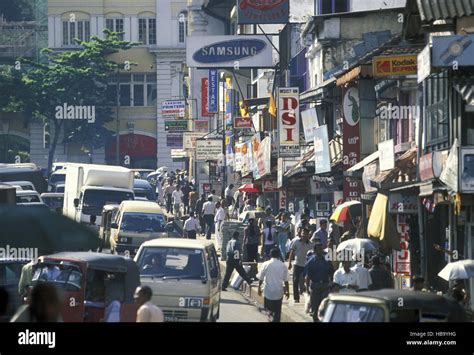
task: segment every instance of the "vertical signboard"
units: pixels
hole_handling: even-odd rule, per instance
[[[214,115],[213,114],[209,112],[208,93],[208,82],[209,82],[208,78],[202,78],[201,81],[201,116],[204,117],[211,117]]]
[[[394,251],[395,269],[394,271],[398,274],[410,275],[410,263],[409,238],[409,229],[408,216],[404,214],[397,214],[397,229],[400,236],[400,251]]]
[[[226,147],[226,165],[229,166],[234,166],[234,138],[233,131],[231,130],[227,130],[226,133],[225,143]]]
[[[314,132],[314,139],[315,161],[315,174],[319,174],[326,173],[331,171],[331,163],[330,158],[329,145],[327,125],[323,125],[323,126],[316,128]]]
[[[299,134],[300,136],[299,127],[299,88],[279,88],[278,99],[278,110],[279,140],[279,153],[280,157],[299,157],[300,155]]]
[[[271,137],[266,137],[260,142],[256,158],[257,162],[257,174],[256,178],[259,178],[271,174]],[[275,183],[276,186],[276,180]]]
[[[378,148],[379,153],[380,171],[390,170],[394,168],[395,166],[394,143],[394,141],[395,140],[392,139],[382,142],[379,143]]]
[[[343,162],[344,170],[349,169],[360,161],[360,104],[358,87],[354,85],[350,85],[343,88],[343,143]],[[361,183],[350,179],[349,177],[345,177],[343,184],[343,196],[345,200],[360,200],[361,188]]]
[[[209,69],[208,80],[208,112],[211,113],[218,113],[218,97],[219,89],[218,82],[219,84],[218,75],[218,70],[214,69]]]

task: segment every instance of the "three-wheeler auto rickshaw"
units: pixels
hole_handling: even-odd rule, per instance
[[[64,301],[64,306],[62,314],[63,322],[97,322],[106,321],[105,316],[106,307],[112,302],[120,302],[120,322],[135,322],[137,307],[134,303],[133,295],[135,290],[140,284],[139,269],[133,260],[122,256],[97,253],[93,252],[63,252],[38,258],[38,262],[33,267],[32,280],[31,285],[33,286],[39,282],[51,282],[61,290]]]

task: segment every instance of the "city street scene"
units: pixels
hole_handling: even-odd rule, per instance
[[[474,286],[474,1],[470,0],[12,0],[0,2],[0,321],[13,323],[78,322],[128,323],[143,322],[255,322],[270,323],[473,322]],[[430,345],[456,345],[455,332],[424,338],[414,331],[407,339],[430,341]],[[38,344],[38,338],[27,330],[17,336],[19,345]]]

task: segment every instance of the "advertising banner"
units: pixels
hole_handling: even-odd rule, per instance
[[[210,69],[212,70],[209,70],[208,79],[208,112],[211,113],[218,113],[219,88],[218,83],[219,85],[218,71],[214,69]]]
[[[234,166],[234,137],[233,132],[232,130],[228,130],[227,132],[226,130],[226,142],[225,140],[226,146],[226,162],[227,166]]]
[[[235,68],[236,62],[240,68],[269,68],[273,67],[273,49],[271,44],[267,38],[263,35],[248,35],[244,36],[236,35],[222,35],[218,36],[193,36],[192,40],[187,41],[186,45],[187,61],[188,66],[194,68]]]
[[[278,113],[279,139],[279,153],[280,157],[300,157],[299,126],[299,89],[295,87],[296,88],[279,88],[278,101]]]
[[[239,143],[235,145],[235,158],[234,167],[235,171],[240,172],[242,169],[243,151],[243,149],[244,143]]]
[[[350,85],[343,88],[342,96],[343,100],[343,164],[344,170],[349,169],[360,161],[360,104],[358,87],[354,85]],[[360,200],[361,188],[361,182],[351,180],[349,177],[345,177],[343,184],[343,196],[345,200]]]
[[[289,0],[267,0],[263,1],[259,0],[238,0],[237,9],[237,24],[284,24],[289,22]]]
[[[162,102],[162,115],[165,117],[179,117],[181,118],[185,117],[185,100],[168,100]]]
[[[250,170],[253,174],[255,176],[259,175],[258,174],[257,162],[257,158],[259,146],[261,142],[260,134],[256,134],[252,137],[251,141],[251,145],[250,166]]]
[[[315,129],[314,136],[315,163],[315,174],[319,174],[326,173],[331,171],[331,162],[330,158],[329,145],[327,125],[323,125]]]
[[[258,176],[255,178],[259,178],[271,174],[271,137],[266,137],[259,144],[256,158],[257,162],[257,170]]]

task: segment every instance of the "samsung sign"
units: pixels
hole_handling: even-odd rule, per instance
[[[272,46],[265,36],[194,36],[191,41],[187,41],[187,64],[190,67],[205,68],[264,68],[273,66],[272,57]]]

